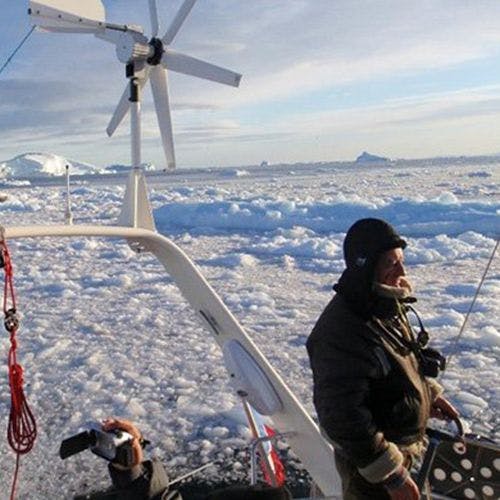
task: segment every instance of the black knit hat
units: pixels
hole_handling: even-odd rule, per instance
[[[337,284],[333,287],[336,292],[343,296],[354,313],[366,320],[374,315],[378,317],[392,317],[395,313],[395,300],[381,297],[374,292],[373,286],[376,264],[381,254],[388,250],[395,248],[406,248],[406,242],[399,236],[391,225],[380,219],[369,218],[356,221],[348,231],[344,240],[344,256],[346,267]]]
[[[373,266],[380,255],[386,251],[395,248],[400,248],[404,249],[407,245],[405,240],[401,238],[392,226],[388,223],[382,220],[373,218],[361,219],[354,223],[348,231],[344,240],[343,246],[345,263],[347,268],[362,267],[366,264]]]

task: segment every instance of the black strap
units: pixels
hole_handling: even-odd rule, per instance
[[[375,323],[380,329],[374,329],[377,333],[390,343],[397,353],[403,356],[408,356],[411,352],[415,355],[420,366],[423,361],[423,359],[421,347],[415,337],[413,332],[407,321],[410,339],[405,338],[403,333],[399,331],[396,327],[385,323],[375,318]],[[401,322],[401,317],[397,319]]]
[[[411,311],[415,316],[418,322],[420,330],[419,331],[417,335],[417,340],[418,344],[423,348],[426,347],[429,341],[429,335],[425,328],[419,315],[415,309],[411,306],[407,304],[406,307],[407,311]]]
[[[395,349],[398,354],[405,356],[409,355],[413,350],[412,345],[413,347],[414,342],[404,338],[403,334],[396,328],[383,322],[375,317],[374,319],[368,323],[368,324],[373,331],[390,343],[391,346]],[[377,326],[375,327],[371,326],[373,322]]]

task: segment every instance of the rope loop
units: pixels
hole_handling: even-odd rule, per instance
[[[18,344],[16,336],[20,323],[16,307],[16,301],[13,281],[13,267],[4,235],[4,228],[0,225],[0,268],[4,269],[5,276],[3,301],[4,325],[11,343],[8,355],[8,373],[11,398],[11,403],[7,435],[9,445],[16,454],[16,467],[13,480],[10,499],[14,499],[21,455],[29,452],[33,448],[37,433],[36,421],[28,405],[23,391],[24,373],[22,366],[17,361],[17,350]]]

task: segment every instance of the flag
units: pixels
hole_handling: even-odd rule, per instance
[[[285,468],[272,444],[272,440],[267,440],[262,442],[258,448],[264,456],[260,456],[260,465],[263,472],[264,479],[270,486],[280,486],[284,485],[286,477],[285,472]],[[246,400],[242,400],[249,423],[250,429],[254,438],[271,437],[275,435],[275,431],[270,427],[264,424],[263,418]]]
[[[265,451],[268,453],[269,461],[274,473],[278,486],[284,485],[286,479],[285,468],[271,442],[269,440],[265,443],[269,445],[269,451]],[[275,431],[267,425],[264,425],[264,429],[268,436],[272,436],[275,435]],[[264,478],[267,483],[271,484],[271,479],[266,472],[265,468],[263,468]]]

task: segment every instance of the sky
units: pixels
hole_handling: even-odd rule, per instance
[[[169,72],[169,85],[177,163],[179,167],[237,166],[253,164],[353,160],[364,150],[392,158],[421,158],[437,156],[500,154],[500,2],[493,0],[345,0],[198,0],[170,47],[243,74],[239,89]],[[130,163],[128,118],[110,139],[104,131],[126,83],[123,67],[116,58],[114,47],[89,35],[34,32],[0,76],[0,162],[27,152],[48,152],[101,166],[117,163]],[[0,0],[0,66],[30,29],[26,1]],[[138,24],[151,34],[147,0],[104,0],[108,22]],[[163,168],[165,163],[149,89],[145,90],[143,105],[143,160]],[[182,0],[157,0],[164,33]]]

